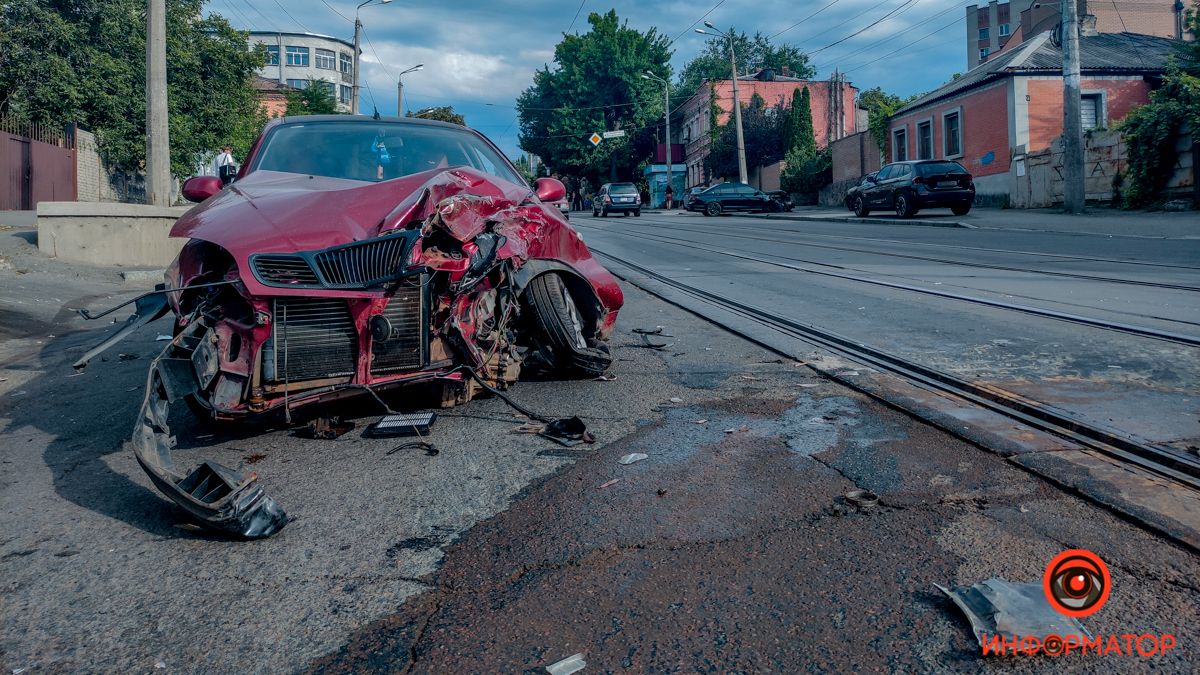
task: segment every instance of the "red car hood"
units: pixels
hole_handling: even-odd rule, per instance
[[[230,252],[242,267],[252,253],[285,253],[319,249],[378,236],[382,228],[400,226],[412,220],[426,218],[436,205],[426,198],[430,186],[440,186],[439,195],[456,192],[467,192],[519,204],[530,197],[529,189],[468,168],[436,170],[377,183],[268,171],[256,171],[189,211],[175,223],[169,236],[204,240],[218,245]],[[445,190],[448,182],[458,189]]]

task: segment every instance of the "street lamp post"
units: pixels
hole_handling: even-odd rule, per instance
[[[643,78],[657,81],[662,83],[664,87],[664,116],[666,159],[666,179],[667,187],[671,189],[672,181],[672,154],[670,124],[669,117],[670,113],[669,82],[647,71],[643,74]]]
[[[695,29],[697,33],[708,35],[718,35],[728,40],[731,61],[733,102],[739,171],[739,181],[748,185],[748,175],[746,161],[744,140],[738,93],[738,81],[732,30],[728,34],[717,29],[709,22],[705,20],[704,25],[714,32],[710,34],[702,29]]]
[[[369,5],[377,4],[381,5],[390,3],[393,0],[366,0],[357,6],[355,15],[354,30],[354,51],[352,81],[352,89],[351,114],[358,114],[359,110],[359,85],[360,53],[361,51],[360,44],[362,24],[359,18],[359,11],[363,8]],[[280,57],[282,60],[283,56],[281,53]]]
[[[423,69],[423,64],[419,64],[415,66],[399,73],[398,79],[397,92],[398,101],[397,108],[397,116],[401,118],[404,114],[403,109],[403,83],[402,78],[404,74],[419,71]]]

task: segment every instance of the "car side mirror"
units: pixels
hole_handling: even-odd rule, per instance
[[[540,201],[550,203],[556,202],[562,199],[566,192],[565,185],[560,181],[554,178],[546,177],[537,179],[535,183],[535,194]]]
[[[212,176],[197,176],[189,179],[182,185],[182,193],[184,198],[195,203],[199,203],[204,201],[218,193],[222,188],[222,183],[219,178]]]

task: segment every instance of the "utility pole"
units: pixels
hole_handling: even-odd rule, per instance
[[[362,25],[356,11],[354,27],[354,54],[352,80],[352,89],[351,114],[356,116],[359,112],[359,81],[361,42],[361,31]]]
[[[1076,0],[1061,0],[1061,39],[1063,54],[1064,119],[1063,130],[1064,151],[1063,162],[1064,196],[1064,211],[1073,214],[1080,214],[1084,211],[1085,197],[1084,159],[1080,85],[1079,24]]]
[[[738,80],[733,40],[733,31],[725,33],[716,28],[712,23],[705,21],[704,25],[716,34],[726,38],[728,42],[731,62],[732,80],[733,110],[735,124],[740,183],[748,184],[748,175],[746,161],[744,139],[738,92]],[[696,29],[697,33],[709,35],[705,30]]]
[[[166,18],[165,0],[147,0],[146,64],[146,200],[148,204],[169,207],[172,195],[170,163],[165,44]]]

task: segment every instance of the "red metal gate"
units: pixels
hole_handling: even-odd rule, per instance
[[[47,128],[39,125],[21,124],[0,117],[0,210],[32,210],[41,201],[74,201],[77,197],[76,168],[76,154],[73,135],[63,130]]]

